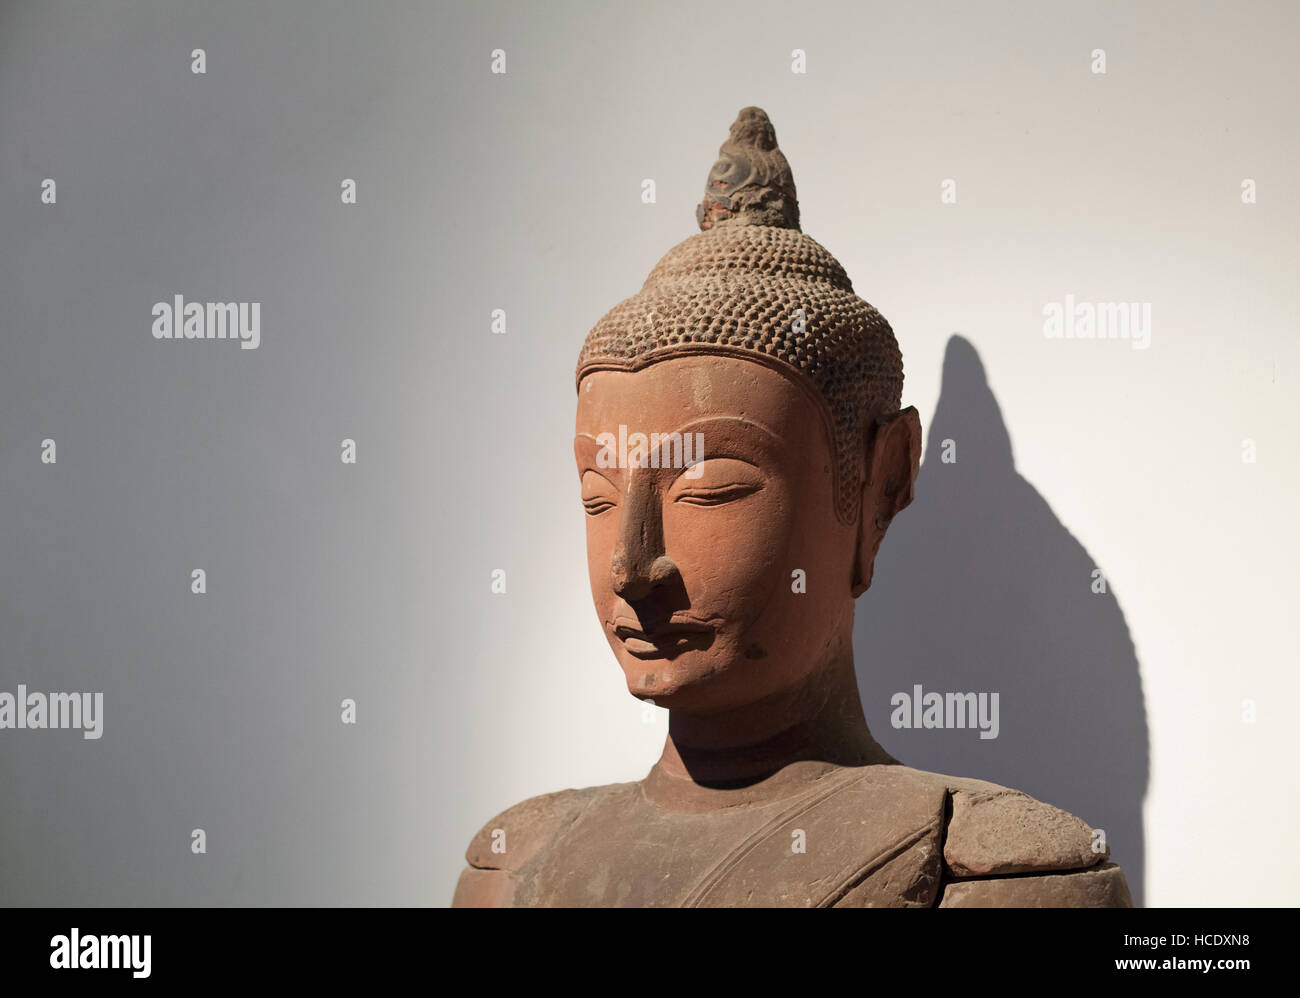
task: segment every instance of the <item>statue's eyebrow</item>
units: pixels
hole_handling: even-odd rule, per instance
[[[766,437],[771,444],[779,446],[784,442],[774,431],[752,418],[732,415],[718,415],[699,418],[677,428],[676,433],[707,433],[710,428],[728,435],[734,435],[737,431],[745,433],[756,430]]]
[[[589,470],[610,481],[609,475],[603,470],[596,467],[598,454],[601,447],[594,435],[586,433],[577,433],[574,439],[574,450],[576,459]]]
[[[602,447],[593,435],[586,433],[577,433],[574,438],[575,450],[578,456],[594,461],[595,455]]]
[[[695,454],[695,462],[712,458],[730,458],[739,459],[761,466],[777,457],[788,444],[771,429],[751,418],[734,415],[712,415],[696,418],[672,430],[643,430],[629,426],[629,432],[658,433],[664,436],[673,435],[684,437],[692,435],[699,449]],[[575,454],[581,464],[594,467],[597,455],[602,446],[593,434],[580,432],[575,435]]]
[[[653,431],[645,430],[638,426],[628,426],[629,432],[642,431],[648,436],[650,432],[663,433],[669,432],[684,433],[705,432],[710,426],[715,429],[747,432],[755,428],[776,443],[781,443],[781,437],[761,423],[748,417],[728,415],[715,415],[697,418],[668,432],[659,428]],[[575,433],[575,443],[582,442],[598,447],[600,446],[594,434],[583,432]]]

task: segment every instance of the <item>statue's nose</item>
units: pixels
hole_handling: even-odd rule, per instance
[[[611,582],[615,593],[624,600],[631,601],[643,599],[650,590],[648,572],[640,572],[627,552],[620,547],[614,554],[611,560]]]
[[[667,555],[659,555],[645,568],[634,558],[630,558],[625,550],[619,549],[611,560],[611,578],[614,590],[619,597],[629,602],[644,600],[657,588],[666,584],[678,576],[678,567]]]
[[[638,482],[634,477],[624,508],[624,512],[610,566],[612,587],[619,597],[629,602],[646,599],[654,589],[667,583],[678,574],[678,568],[665,552],[659,498],[648,482]]]

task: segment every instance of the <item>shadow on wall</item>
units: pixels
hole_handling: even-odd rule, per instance
[[[1123,866],[1136,905],[1144,904],[1143,802],[1148,782],[1148,731],[1137,660],[1122,611],[1112,591],[1093,593],[1094,560],[1058,519],[1042,496],[1015,469],[1009,436],[973,345],[957,335],[947,345],[940,396],[912,506],[894,521],[879,554],[873,588],[858,601],[854,640],[863,702],[873,735],[898,759],[913,768],[982,779],[1012,787],[1071,812],[1105,832],[1113,861]],[[920,686],[924,692],[998,693],[998,736],[981,740],[978,730],[896,729],[891,724],[891,696]],[[944,440],[955,442],[955,463],[941,461]]]

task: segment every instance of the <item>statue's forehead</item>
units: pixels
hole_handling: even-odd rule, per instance
[[[675,416],[682,420],[722,415],[745,416],[773,428],[816,414],[801,389],[789,379],[768,367],[743,359],[721,356],[688,356],[662,360],[635,371],[606,370],[589,373],[579,385],[578,420],[618,415]]]

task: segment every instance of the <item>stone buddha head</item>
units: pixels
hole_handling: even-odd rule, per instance
[[[840,714],[832,740],[867,737],[853,677],[852,628],[854,600],[871,585],[874,560],[890,522],[911,500],[921,452],[917,411],[901,408],[902,358],[890,326],[874,308],[856,295],[844,269],[826,249],[801,231],[793,178],[766,113],[752,106],[741,111],[710,173],[697,217],[700,231],[666,253],[635,295],[611,309],[588,334],[578,361],[575,452],[585,514],[590,586],[598,617],[633,695],[670,709],[673,727],[689,719],[703,744],[711,727],[731,725],[728,740],[769,737],[788,725]]]
[[[453,903],[460,906],[1122,906],[1132,903],[1124,878],[1081,820],[1012,789],[908,768],[883,750],[871,737],[859,697],[852,644],[854,600],[870,587],[875,558],[891,519],[910,502],[919,465],[920,427],[915,409],[901,409],[902,358],[888,323],[854,292],[845,271],[825,249],[801,232],[793,181],[766,114],[742,109],[712,170],[697,216],[701,230],[664,255],[638,293],[605,314],[586,338],[578,363],[575,451],[585,513],[590,584],[597,614],[631,693],[670,710],[664,754],[641,781],[546,793],[518,803],[488,822],[471,842]]]

